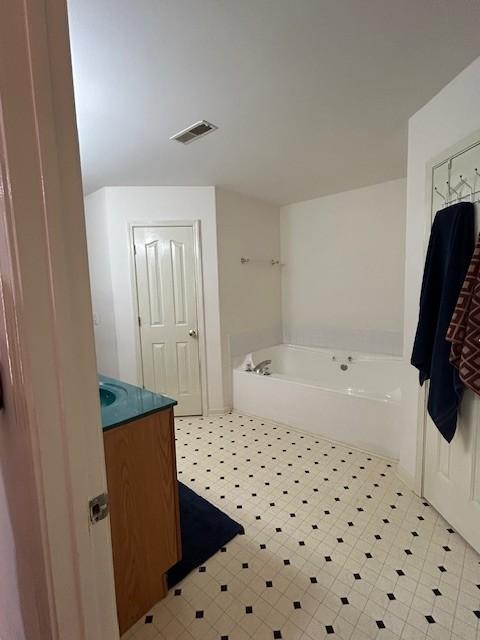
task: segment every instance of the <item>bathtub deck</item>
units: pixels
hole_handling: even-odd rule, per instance
[[[480,557],[454,532],[435,510],[408,490],[397,477],[394,467],[384,459],[263,421],[235,415],[208,418],[185,418],[176,420],[178,468],[181,480],[244,525],[247,533],[234,539],[225,550],[212,557],[202,570],[192,573],[151,612],[152,617],[138,623],[126,637],[138,640],[248,640],[318,640],[337,637],[346,640],[437,638],[470,639],[480,638]]]

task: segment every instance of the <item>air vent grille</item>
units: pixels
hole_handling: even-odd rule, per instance
[[[197,122],[185,129],[172,136],[169,140],[175,140],[183,144],[188,144],[193,141],[197,139],[206,135],[212,131],[216,130],[218,127],[204,120]]]

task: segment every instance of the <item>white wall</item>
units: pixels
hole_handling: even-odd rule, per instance
[[[282,339],[281,320],[281,267],[268,265],[268,259],[278,259],[280,252],[280,218],[279,207],[223,189],[216,189],[217,235],[218,244],[220,307],[225,404],[232,407],[232,358],[265,347],[280,343]],[[249,264],[240,264],[241,256],[253,259]],[[255,262],[256,258],[266,262]]]
[[[92,304],[95,321],[94,325],[97,368],[100,373],[113,377],[119,378],[119,367],[117,346],[110,260],[108,222],[106,206],[106,190],[102,189],[86,197],[85,202],[85,210],[90,281]]]
[[[410,119],[409,128],[406,247],[404,341],[405,362],[409,361],[418,318],[418,307],[427,236],[430,225],[430,210],[427,194],[427,163],[480,128],[480,58],[478,58]],[[418,372],[412,367],[406,367],[402,406],[403,410],[402,423],[403,438],[400,459],[402,472],[413,481],[416,469],[417,441],[417,427],[419,419],[419,397]]]
[[[129,225],[133,223],[157,223],[162,220],[200,221],[201,228],[206,340],[207,344],[206,362],[208,385],[208,411],[220,411],[224,409],[220,329],[216,225],[215,220],[215,187],[108,187],[101,190],[107,222],[115,327],[118,356],[118,378],[134,384],[140,383],[135,341],[137,332],[135,303],[132,286],[132,269],[129,238]],[[87,217],[87,229],[94,213],[90,209],[93,202],[91,195],[86,201]],[[92,272],[92,281],[98,275]]]
[[[381,353],[401,354],[403,334],[403,296],[406,189],[406,181],[402,179],[285,206],[281,210],[281,258],[285,265],[282,271],[283,325],[284,341],[288,343]]]

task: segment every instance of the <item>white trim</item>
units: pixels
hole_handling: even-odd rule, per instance
[[[0,199],[0,257],[2,304],[6,333],[0,336],[6,404],[2,414],[2,450],[6,454],[24,452],[17,471],[2,457],[2,477],[8,468],[7,497],[11,516],[16,515],[13,556],[22,580],[8,586],[18,593],[20,612],[8,611],[7,623],[21,615],[22,629],[5,629],[4,610],[0,616],[0,636],[32,640],[118,640],[109,519],[90,527],[88,515],[88,499],[107,489],[96,370],[79,155],[74,106],[66,3],[62,0],[7,0],[1,8],[0,35],[4,56],[0,59],[1,91],[0,171],[3,188]],[[18,493],[25,484],[31,491]]]
[[[417,489],[416,479],[405,469],[398,463],[397,465],[396,472],[399,479],[414,493],[419,496],[421,495]]]
[[[140,340],[140,333],[137,318],[139,314],[139,307],[134,248],[134,228],[188,227],[192,229],[193,237],[195,272],[196,304],[198,332],[199,359],[201,394],[201,416],[210,415],[208,403],[208,385],[205,328],[205,318],[203,280],[201,236],[201,220],[157,220],[152,221],[128,222],[129,254],[131,285],[133,300],[135,334],[135,349],[138,380],[143,383],[143,369]]]
[[[222,409],[210,410],[204,414],[205,417],[212,416],[224,415],[229,414],[233,411],[233,408],[229,408],[225,407]]]
[[[467,151],[480,140],[480,128],[457,143],[452,145],[436,156],[426,165],[425,214],[424,244],[423,263],[425,260],[433,218],[433,198],[434,194],[433,176],[434,170],[446,162],[451,158]],[[420,496],[424,496],[425,474],[426,441],[428,382],[419,388],[418,397],[417,428],[416,459],[414,485],[413,490]]]

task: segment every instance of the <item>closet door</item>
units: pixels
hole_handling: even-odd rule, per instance
[[[139,316],[139,322],[144,386],[151,391],[165,394],[177,400],[176,415],[201,415],[202,411],[197,315],[197,301],[193,226],[157,226],[153,227],[135,227],[134,232],[135,255]]]
[[[440,513],[476,550],[480,551],[480,397],[466,389],[460,408],[455,436],[450,444],[445,441],[428,415],[426,413],[426,434],[424,480],[424,496]],[[434,169],[433,184],[443,196],[448,194],[447,180],[450,180],[450,185],[466,197],[469,192],[468,187],[460,183],[461,174],[475,190],[480,190],[480,179],[475,173],[475,167],[480,167],[480,143],[454,158],[450,164],[446,162]],[[432,222],[436,211],[443,206],[442,199],[433,190],[432,203]],[[476,204],[476,231],[479,231],[480,207]],[[475,198],[480,197],[480,191]]]

